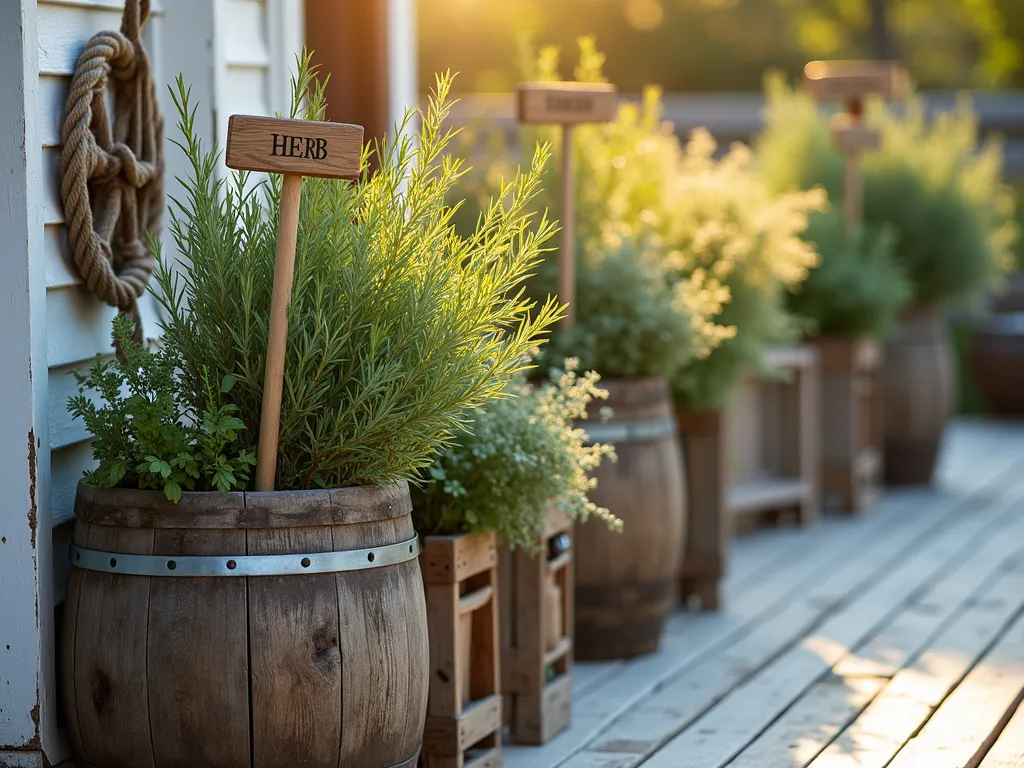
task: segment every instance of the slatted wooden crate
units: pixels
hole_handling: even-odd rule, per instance
[[[821,397],[822,491],[825,502],[830,505],[836,503],[846,512],[860,512],[878,497],[882,482],[883,407],[881,388],[882,345],[875,339],[867,337],[857,338],[826,337],[815,341],[819,356],[822,381]]]
[[[750,376],[737,388],[726,415],[726,428],[730,479],[726,507],[734,519],[769,512],[776,513],[794,510],[801,524],[809,524],[818,517],[820,504],[820,372],[817,350],[809,344],[789,347],[773,347],[765,351],[763,361],[767,376]]]
[[[430,655],[430,676],[427,715],[422,754],[423,768],[499,768],[502,764],[501,742],[502,706],[498,624],[498,556],[495,536],[491,534],[424,537],[424,548],[421,560],[426,593]]]
[[[574,525],[565,514],[551,507],[541,542],[541,555],[533,556],[522,550],[503,549],[500,556],[502,662],[505,717],[513,742],[539,746],[570,726],[572,708],[573,616],[573,584],[572,551],[566,546]]]
[[[728,482],[725,446],[725,417],[719,411],[691,412],[677,407],[676,419],[683,448],[687,489],[687,523],[686,548],[680,575],[680,598],[684,605],[691,607],[695,601],[702,610],[718,610],[720,606],[719,585],[726,571],[727,548],[731,533],[731,519],[724,509],[728,492]]]

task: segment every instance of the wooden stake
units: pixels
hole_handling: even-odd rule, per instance
[[[283,173],[283,180],[275,258],[275,266],[268,332],[268,342],[256,474],[256,490],[274,490],[276,472],[284,371],[287,343],[287,313],[290,304],[301,197],[302,180],[304,176],[353,179],[359,176],[362,147],[363,130],[360,126],[288,119],[235,115],[229,119],[226,164],[233,169]]]
[[[847,112],[836,116],[832,132],[834,145],[845,154],[844,185],[844,223],[848,232],[861,228],[863,215],[863,187],[860,160],[862,152],[880,147],[880,134],[862,124],[863,102],[866,96],[876,94],[889,98],[898,98],[905,93],[907,86],[906,70],[898,62],[882,61],[863,61],[833,62],[813,61],[805,66],[805,81],[812,95],[819,100],[837,99],[845,103]]]
[[[562,226],[560,252],[559,301],[569,305],[560,326],[563,333],[568,332],[575,324],[575,234],[573,139],[573,125],[585,123],[607,122],[614,119],[617,106],[616,88],[608,84],[556,82],[552,83],[521,83],[518,89],[518,118],[522,123],[562,124],[563,136],[560,187]]]
[[[256,490],[273,490],[275,477],[287,336],[287,314],[290,304],[302,184],[302,175],[284,174],[280,208],[279,230],[276,245],[274,280],[271,302],[270,318],[258,452],[257,457]]]
[[[575,323],[575,228],[573,125],[563,124],[563,133],[561,173],[560,186],[562,225],[560,255],[559,300],[568,305],[562,324],[563,331],[567,332],[572,329]]]

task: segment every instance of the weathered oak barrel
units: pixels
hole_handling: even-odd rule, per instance
[[[598,483],[590,498],[623,520],[623,533],[613,533],[597,520],[576,527],[574,539],[576,566],[576,658],[587,660],[625,658],[657,650],[664,622],[671,609],[684,546],[685,514],[685,483],[673,407],[667,382],[662,379],[602,380],[600,385],[609,391],[609,400],[592,402],[588,421],[580,423],[592,440],[615,444],[618,462],[604,461],[595,473]],[[599,410],[606,405],[614,409],[613,419],[601,424]]]
[[[972,376],[987,409],[990,413],[1006,416],[1024,416],[1024,312],[1015,312],[1010,314],[995,315],[978,322],[969,341],[969,357]]]
[[[954,374],[951,347],[948,332],[938,309],[930,307],[908,310],[902,317],[898,331],[885,345],[883,376],[884,428],[884,478],[888,485],[921,484],[931,480],[944,430],[953,408],[954,389]]]
[[[290,492],[192,493],[173,506],[159,492],[98,489],[79,484],[62,654],[62,687],[69,732],[83,763],[91,768],[313,768],[414,766],[419,754],[426,712],[429,657],[424,594],[407,485]]]

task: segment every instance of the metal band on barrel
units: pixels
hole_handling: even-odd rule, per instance
[[[420,545],[417,536],[403,542],[364,549],[302,554],[222,556],[198,556],[144,555],[104,552],[71,545],[71,564],[85,570],[140,576],[203,577],[276,576],[345,572],[395,565],[415,559],[420,553]]]
[[[615,422],[603,424],[585,425],[578,425],[586,432],[588,441],[592,443],[607,443],[616,444],[658,439],[672,436],[676,434],[676,421],[670,417],[662,418],[631,422]]]

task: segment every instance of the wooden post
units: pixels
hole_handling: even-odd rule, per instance
[[[572,551],[567,540],[573,530],[573,520],[552,506],[541,538],[542,554],[533,556],[521,550],[512,551],[503,547],[500,557],[502,592],[501,606],[503,691],[505,695],[506,720],[514,741],[521,744],[542,745],[571,725],[574,603]]]
[[[426,536],[421,560],[426,596],[430,653],[429,693],[422,756],[424,768],[500,768],[502,759],[501,745],[502,707],[499,644],[497,550],[495,534]]]
[[[256,490],[265,491],[274,489],[287,336],[287,313],[290,302],[303,176],[351,179],[357,178],[360,171],[363,129],[354,125],[265,117],[234,115],[229,119],[226,165],[233,169],[280,173],[284,175],[280,207],[270,319],[256,476]]]
[[[546,83],[521,83],[518,89],[518,116],[521,123],[562,125],[563,137],[560,187],[561,215],[561,227],[559,301],[568,305],[561,327],[562,332],[570,331],[575,322],[575,233],[573,139],[573,127],[577,124],[607,122],[614,118],[617,105],[616,88],[608,84],[565,82]]]

